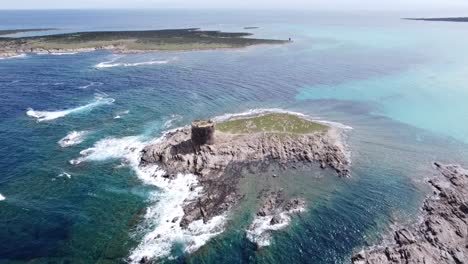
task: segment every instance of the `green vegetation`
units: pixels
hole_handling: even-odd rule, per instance
[[[128,31],[87,32],[84,32],[15,38],[10,38],[4,37],[0,38],[0,52],[10,51],[19,49],[28,51],[43,50],[66,50],[89,49],[102,49],[126,51],[145,51],[196,50],[226,48],[237,48],[260,44],[281,44],[287,42],[282,40],[278,40],[246,38],[252,34],[246,33],[228,33],[217,31],[203,31],[196,29],[177,29],[173,30]]]
[[[237,134],[244,134],[264,132],[279,133],[302,134],[307,134],[316,132],[321,130],[325,130],[327,126],[304,119],[297,115],[281,113],[273,113],[242,119],[230,120],[216,124],[216,129],[222,132]]]

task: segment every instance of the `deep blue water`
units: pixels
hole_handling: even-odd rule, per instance
[[[0,263],[123,263],[152,228],[144,218],[147,209],[162,206],[152,197],[161,190],[138,177],[126,159],[129,149],[161,135],[165,130],[188,124],[190,120],[265,108],[279,108],[303,113],[316,118],[338,122],[354,128],[347,132],[353,164],[351,179],[340,179],[329,171],[312,171],[289,175],[292,189],[310,199],[308,211],[294,220],[288,229],[274,234],[272,246],[259,251],[245,238],[245,229],[252,217],[252,212],[243,209],[230,217],[225,232],[209,241],[205,247],[190,255],[182,254],[180,245],[175,245],[172,252],[176,259],[162,259],[170,263],[348,263],[350,254],[378,236],[394,220],[405,220],[416,213],[421,200],[427,190],[423,182],[432,175],[431,162],[437,160],[467,164],[468,119],[467,92],[467,23],[431,23],[400,20],[398,15],[320,14],[303,12],[183,11],[0,11],[0,27],[6,29],[36,27],[59,28],[58,32],[98,30],[145,29],[196,27],[242,32],[244,26],[259,26],[253,31],[258,37],[293,38],[294,43],[282,46],[264,46],[228,51],[172,52],[130,55],[115,55],[105,52],[64,55],[29,55],[25,57],[0,60],[0,192],[5,198],[0,204]],[[82,143],[64,148],[57,142],[73,131],[87,131]],[[28,108],[30,115],[46,114],[46,121],[27,115]],[[86,157],[82,163],[73,166],[70,160]],[[90,148],[94,151],[90,156],[79,152]]]

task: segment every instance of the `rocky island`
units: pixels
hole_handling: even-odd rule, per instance
[[[205,31],[194,28],[190,29],[180,29],[137,31],[116,31],[94,32],[81,32],[41,36],[21,37],[0,37],[0,57],[8,57],[15,56],[26,53],[59,53],[82,52],[101,50],[108,50],[117,53],[135,53],[140,52],[163,51],[203,50],[212,49],[239,48],[253,45],[266,44],[284,44],[288,41],[282,40],[247,38],[253,34],[247,33],[231,33],[216,31]],[[9,34],[33,31],[39,30],[5,30],[3,34]]]
[[[267,165],[273,163],[287,167],[291,164],[304,164],[324,169],[332,169],[341,177],[350,177],[350,162],[343,138],[343,129],[311,121],[303,116],[288,113],[267,112],[256,115],[237,117],[222,121],[201,120],[192,122],[191,127],[184,127],[169,132],[161,139],[143,148],[141,158],[141,167],[156,165],[165,172],[152,176],[165,178],[170,182],[188,174],[197,176],[197,184],[189,187],[191,191],[202,190],[197,198],[184,201],[182,217],[173,221],[183,229],[190,228],[191,223],[202,221],[207,224],[211,219],[226,213],[239,204],[243,196],[238,187],[241,176],[235,170],[254,163]],[[268,190],[259,198],[263,205],[257,213],[254,221],[247,232],[247,237],[260,247],[267,245],[270,232],[286,227],[292,214],[305,210],[305,201],[298,197],[288,197],[280,190]]]
[[[422,221],[418,224],[397,228],[389,244],[376,246],[368,250],[364,250],[353,256],[352,260],[353,264],[410,264],[415,263],[438,264],[455,264],[468,263],[468,171],[457,165],[445,165],[437,162],[433,164],[441,175],[429,181],[434,190],[434,195],[426,199],[422,208]]]

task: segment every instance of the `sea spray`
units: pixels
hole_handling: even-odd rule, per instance
[[[83,112],[91,110],[96,107],[112,104],[115,100],[113,98],[109,98],[105,96],[98,94],[93,101],[85,105],[74,108],[62,110],[54,111],[39,111],[29,108],[26,113],[28,116],[36,118],[38,122],[48,121],[64,117],[70,114]]]
[[[91,132],[87,131],[73,131],[69,133],[66,136],[58,141],[58,144],[62,147],[64,148],[80,144],[81,143],[85,140],[86,136]]]
[[[133,169],[138,177],[143,183],[153,186],[159,189],[152,192],[149,197],[152,205],[147,208],[142,225],[138,228],[138,236],[143,234],[143,239],[135,249],[130,253],[129,262],[134,263],[139,263],[141,259],[156,259],[169,256],[175,243],[184,245],[184,251],[190,253],[201,247],[210,239],[223,231],[226,220],[226,215],[216,216],[206,223],[202,220],[194,221],[185,229],[181,228],[180,223],[184,215],[183,208],[185,204],[198,198],[203,190],[199,185],[196,176],[192,174],[179,174],[170,180],[162,177],[165,172],[155,165],[147,166],[140,166],[141,152],[143,148],[149,142],[144,142],[143,137],[135,136],[120,138],[105,138],[95,143],[93,147],[80,151],[81,157],[70,161],[71,165],[89,161],[101,161],[111,159],[123,159],[125,164]],[[164,135],[155,141],[164,140]]]

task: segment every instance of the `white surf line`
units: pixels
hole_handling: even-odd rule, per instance
[[[133,67],[147,65],[161,64],[165,64],[169,63],[169,60],[152,60],[154,61],[149,61],[133,63],[114,63],[111,61],[106,62],[102,62],[96,65],[95,64],[95,68],[101,69],[102,68],[123,67]]]
[[[96,96],[95,100],[90,103],[86,105],[74,108],[56,111],[39,111],[29,108],[26,113],[28,116],[36,118],[38,122],[48,121],[64,117],[70,114],[90,110],[94,108],[99,106],[112,104],[115,100],[113,98],[109,98],[100,96]]]

